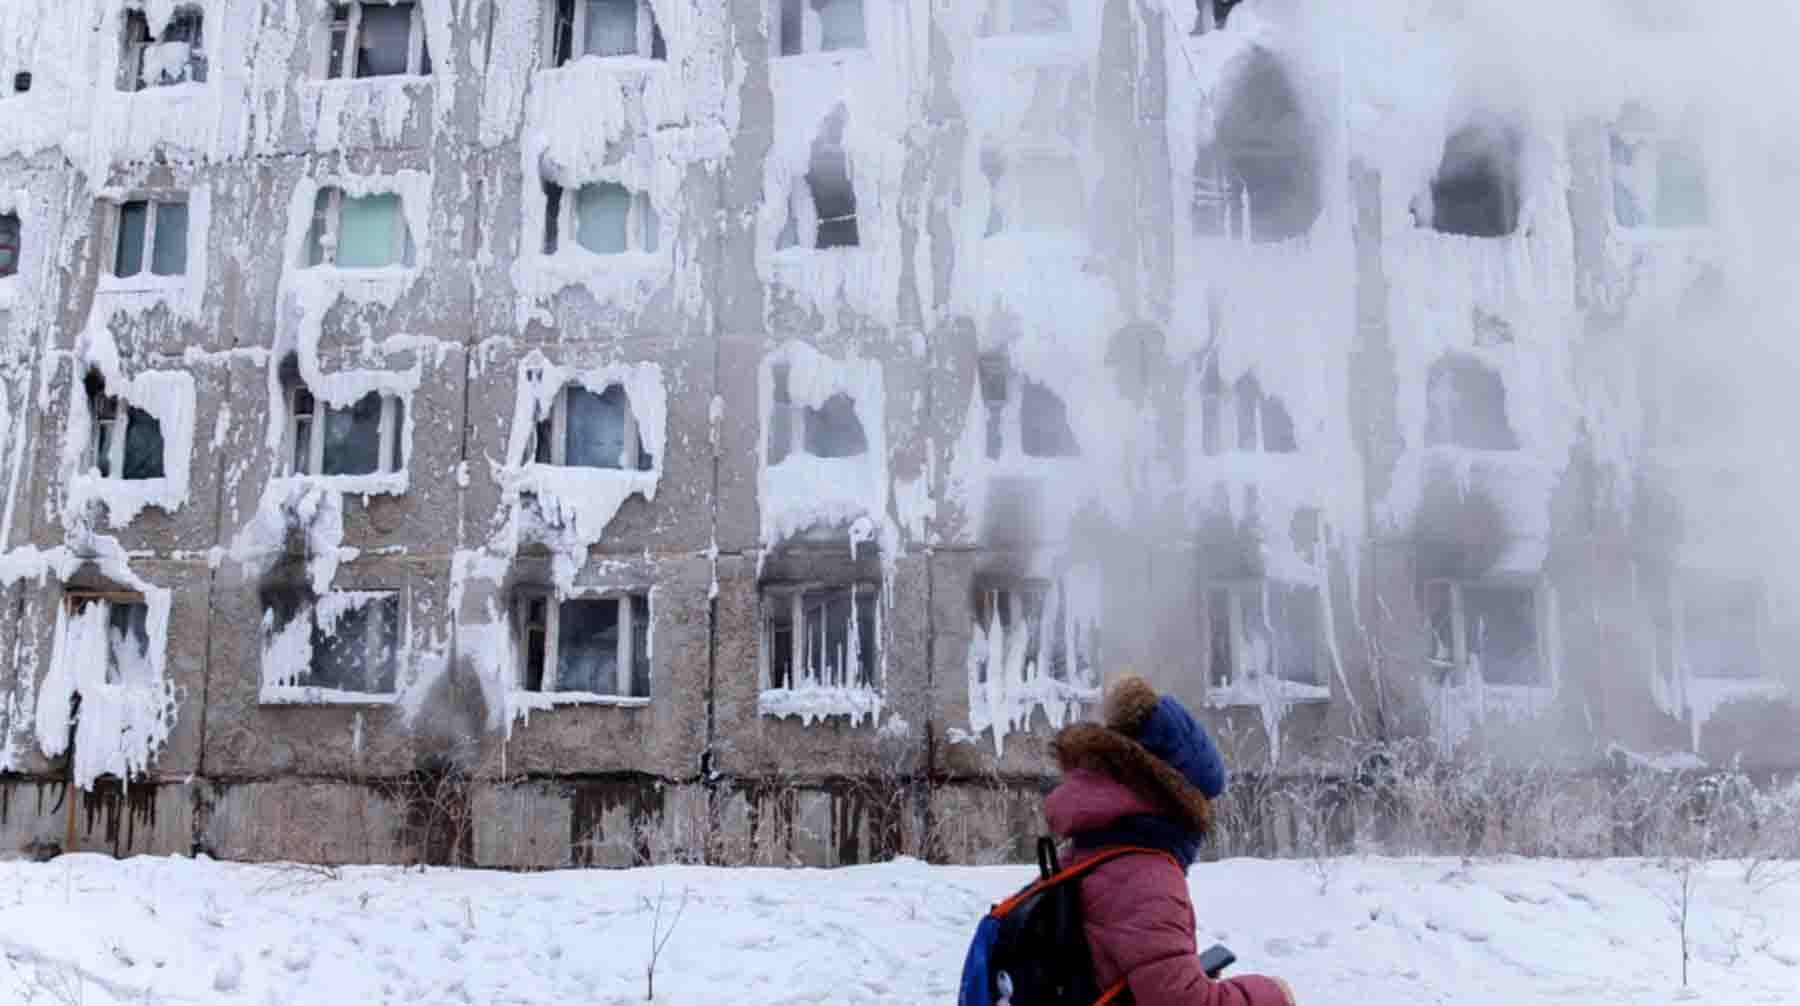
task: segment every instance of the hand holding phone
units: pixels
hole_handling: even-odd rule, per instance
[[[1232,965],[1236,960],[1234,953],[1222,944],[1215,944],[1200,954],[1200,964],[1207,977],[1216,980],[1224,969]]]

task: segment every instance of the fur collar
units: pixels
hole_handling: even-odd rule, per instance
[[[1210,822],[1210,808],[1208,799],[1173,768],[1119,730],[1092,724],[1073,724],[1057,733],[1053,746],[1061,770],[1082,768],[1109,776],[1163,810],[1169,817],[1198,834],[1205,834]],[[1108,724],[1114,722],[1112,695],[1106,703]]]

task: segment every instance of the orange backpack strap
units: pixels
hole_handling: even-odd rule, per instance
[[[1121,997],[1126,993],[1128,986],[1128,979],[1121,979],[1104,991],[1092,1006],[1108,1006],[1121,1001]]]
[[[1138,854],[1161,856],[1179,867],[1179,863],[1173,855],[1164,850],[1142,847],[1123,846],[1106,849],[1049,877],[1042,879],[995,906],[989,916],[997,919],[1004,916],[1021,903],[1044,890],[1067,880],[1074,879],[1107,862],[1122,856]],[[1107,995],[1097,1002],[1095,1006],[1103,1006],[1122,991],[1122,984],[1108,991]]]

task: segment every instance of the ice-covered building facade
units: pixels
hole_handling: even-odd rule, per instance
[[[1334,756],[1344,739],[1392,737],[1578,765],[1618,750],[1798,768],[1790,568],[1767,480],[1790,456],[1733,426],[1753,403],[1730,348],[1765,345],[1744,305],[1776,289],[1751,192],[1794,156],[1718,74],[1719,25],[1678,4],[1620,3],[1595,25],[1522,17],[1520,4],[1178,0],[5,0],[0,3],[0,447],[0,837],[7,852],[27,845],[357,860],[425,858],[519,867],[679,858],[840,864],[902,848],[967,860],[1029,831],[1053,728],[1089,712],[1104,678],[1134,668],[1203,709],[1240,770],[1272,772]]]

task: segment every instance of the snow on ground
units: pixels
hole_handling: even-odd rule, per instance
[[[656,1002],[690,1004],[859,1003],[950,1004],[967,935],[986,906],[1032,876],[1030,867],[936,868],[914,861],[833,871],[680,867],[515,874],[371,867],[342,869],[335,879],[297,868],[151,858],[122,861],[76,854],[46,864],[0,863],[0,1002],[12,1004],[211,1003],[295,1004],[406,1003],[642,1003],[657,901],[668,939],[656,972]],[[1677,874],[1651,861],[1356,859],[1317,862],[1242,860],[1196,866],[1191,876],[1203,940],[1225,940],[1249,969],[1290,979],[1302,1004],[1640,1004],[1679,1001],[1680,941],[1669,915]],[[1741,863],[1713,863],[1694,890],[1690,913],[1694,1003],[1800,1003],[1800,864],[1765,865],[1748,883]]]

